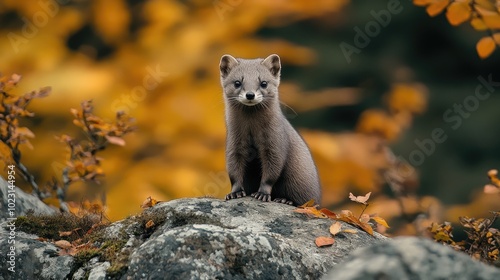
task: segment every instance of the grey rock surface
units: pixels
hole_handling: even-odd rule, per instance
[[[164,211],[167,216],[167,222],[158,230],[131,255],[130,266],[127,274],[135,279],[153,279],[157,278],[172,279],[318,279],[350,252],[356,248],[368,246],[384,238],[380,235],[373,236],[361,231],[356,234],[340,234],[332,247],[317,248],[314,243],[316,236],[329,236],[329,228],[333,221],[326,219],[311,219],[302,214],[293,213],[294,207],[276,203],[262,203],[249,198],[226,201],[211,199],[181,199],[158,205],[154,211]],[[345,228],[354,228],[349,225],[343,224]]]
[[[330,247],[318,248],[313,244],[316,237],[329,235],[328,230],[333,221],[326,219],[315,219],[293,212],[294,207],[276,203],[265,203],[248,198],[225,201],[217,199],[204,198],[200,199],[182,199],[160,203],[137,216],[152,215],[164,217],[164,222],[146,234],[139,233],[140,223],[136,216],[114,223],[106,229],[106,238],[121,238],[125,246],[120,250],[128,256],[126,269],[118,274],[108,274],[113,265],[103,260],[93,259],[84,264],[77,265],[71,256],[59,256],[57,248],[49,242],[37,241],[35,237],[24,234],[16,239],[16,251],[19,258],[17,274],[9,274],[4,257],[0,257],[0,271],[3,279],[85,279],[91,276],[100,279],[295,279],[318,279],[356,248],[368,246],[386,239],[380,235],[372,236],[360,230],[355,234],[339,234],[334,245]],[[5,239],[7,235],[2,233],[0,237],[2,253],[7,249]],[[354,229],[351,225],[343,224],[344,229]]]
[[[0,259],[0,279],[66,279],[70,274],[73,262],[73,258],[69,256],[59,256],[59,249],[51,243],[37,241],[36,236],[17,231],[16,234],[15,243],[9,244],[8,241],[9,232],[2,228],[0,231],[0,252],[2,252]],[[10,247],[16,248],[12,252]],[[16,252],[13,254],[9,253]]]
[[[361,279],[365,280],[378,279],[396,280],[419,279],[431,280],[438,279],[461,279],[465,280],[478,279],[500,279],[500,269],[485,264],[472,259],[467,255],[440,244],[428,239],[413,237],[399,237],[367,247],[359,249],[354,252],[343,261],[334,267],[323,280],[348,280]]]
[[[0,221],[4,221],[9,218],[14,218],[17,216],[26,215],[27,211],[31,209],[36,210],[36,213],[45,214],[50,214],[55,213],[58,211],[50,207],[45,204],[40,200],[34,196],[26,193],[17,187],[13,188],[15,192],[9,192],[8,183],[4,178],[0,177],[0,194],[1,200],[0,207],[3,211],[0,212]],[[13,203],[15,206],[15,210],[13,215],[11,216],[8,211],[9,207],[8,208],[9,203]],[[9,196],[9,194],[14,194],[14,196]],[[11,200],[13,198],[15,202]]]
[[[248,198],[226,201],[208,198],[191,198],[159,203],[137,215],[109,225],[102,234],[103,241],[95,242],[94,247],[100,249],[106,241],[121,240],[116,259],[121,263],[94,257],[83,263],[68,255],[60,254],[60,250],[51,242],[40,242],[36,236],[20,232],[5,215],[0,230],[0,280],[5,279],[321,279],[416,279],[500,279],[500,270],[473,260],[466,255],[429,240],[416,238],[397,238],[390,240],[378,234],[372,236],[360,230],[356,234],[346,233],[336,235],[334,246],[317,248],[314,243],[316,236],[329,236],[329,228],[332,223],[330,219],[315,219],[293,212],[294,207],[276,203],[265,203]],[[57,212],[28,194],[16,189],[16,215],[24,215],[29,208],[38,213],[53,213]],[[0,179],[0,187],[3,205],[6,201],[7,183]],[[149,229],[145,228],[144,223],[153,218],[157,224]],[[11,252],[15,252],[14,257],[15,263],[14,272],[10,271],[12,258]],[[342,223],[343,229],[355,229],[350,225]]]

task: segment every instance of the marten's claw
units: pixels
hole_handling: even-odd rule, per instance
[[[226,200],[234,199],[244,197],[246,196],[246,194],[244,190],[243,191],[239,191],[230,193],[226,195]]]
[[[270,202],[271,200],[271,196],[270,194],[266,194],[258,192],[254,193],[251,196],[258,200],[265,202]]]
[[[294,202],[290,200],[288,200],[284,198],[277,198],[272,201],[274,202],[285,204],[294,206],[292,205],[294,205]]]

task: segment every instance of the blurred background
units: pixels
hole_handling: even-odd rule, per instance
[[[377,213],[389,221],[391,234],[416,234],[419,230],[413,225],[416,219],[457,221],[459,215],[484,216],[499,207],[499,196],[482,194],[482,188],[488,182],[487,171],[500,166],[499,121],[500,88],[499,50],[484,60],[476,54],[476,43],[486,33],[476,31],[467,22],[458,27],[451,26],[442,13],[433,19],[410,1],[376,1],[332,0],[311,1],[217,0],[213,1],[137,0],[45,0],[35,1],[1,0],[0,5],[0,71],[5,77],[15,73],[24,76],[14,92],[21,94],[46,86],[53,87],[50,96],[34,101],[29,108],[37,115],[23,124],[34,132],[33,149],[23,148],[23,161],[41,186],[55,176],[59,177],[69,151],[53,137],[62,134],[76,135],[79,129],[72,124],[71,108],[79,108],[81,101],[92,99],[96,115],[111,120],[117,111],[124,110],[136,119],[137,131],[125,137],[125,147],[111,146],[100,154],[105,175],[100,186],[76,184],[70,188],[68,200],[77,202],[98,200],[105,191],[107,215],[113,221],[140,211],[141,202],[149,196],[161,201],[185,197],[212,196],[222,199],[231,188],[225,170],[224,147],[225,136],[223,100],[218,67],[222,54],[245,58],[265,57],[274,52],[282,58],[282,81],[280,92],[285,114],[308,142],[319,169],[324,194],[322,205],[333,210],[350,209],[357,214],[361,208],[348,200],[349,191],[360,196],[372,191],[368,213]],[[29,191],[29,186],[18,177],[19,185]]]

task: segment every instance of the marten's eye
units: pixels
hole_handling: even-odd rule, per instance
[[[262,81],[260,84],[261,87],[265,89],[266,88],[267,88],[268,83],[266,82],[268,81]]]
[[[239,81],[235,81],[234,84],[235,88],[240,88],[241,86],[241,82]]]

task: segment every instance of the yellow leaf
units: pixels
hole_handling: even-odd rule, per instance
[[[476,47],[478,54],[482,59],[486,58],[495,50],[496,46],[495,42],[492,37],[484,37],[480,39],[477,44]]]
[[[493,29],[500,29],[500,15],[496,14],[494,15],[486,15],[482,17],[485,24],[488,28]]]
[[[346,233],[356,234],[357,232],[357,230],[351,229],[346,229],[341,232]]]
[[[316,204],[315,203],[314,199],[312,199],[308,201],[307,202],[300,206],[297,207],[300,208],[312,207]]]
[[[333,223],[330,227],[330,233],[333,235],[335,235],[341,231],[341,224],[338,222]]]
[[[496,33],[494,34],[493,35],[493,40],[495,40],[495,43],[498,45],[496,46],[500,46],[500,33]]]
[[[475,17],[470,21],[471,26],[476,30],[481,31],[487,30],[488,28],[485,24],[483,20],[481,18]]]
[[[387,228],[389,228],[388,224],[387,223],[383,218],[376,216],[370,218],[375,221],[378,224],[383,226]]]
[[[426,9],[427,13],[432,17],[436,16],[442,12],[448,5],[450,1],[451,0],[435,0],[437,1],[433,1]]]
[[[471,10],[470,6],[466,3],[462,2],[454,2],[449,5],[447,9],[446,16],[451,25],[457,26],[466,21],[470,18],[471,14]]]
[[[443,232],[439,232],[435,234],[434,237],[435,240],[438,241],[452,242],[453,241],[448,234],[447,234]]]
[[[475,7],[477,10],[477,6],[478,6],[487,10],[494,11],[496,11],[495,5],[492,1],[488,0],[475,0],[474,3],[476,7]]]

